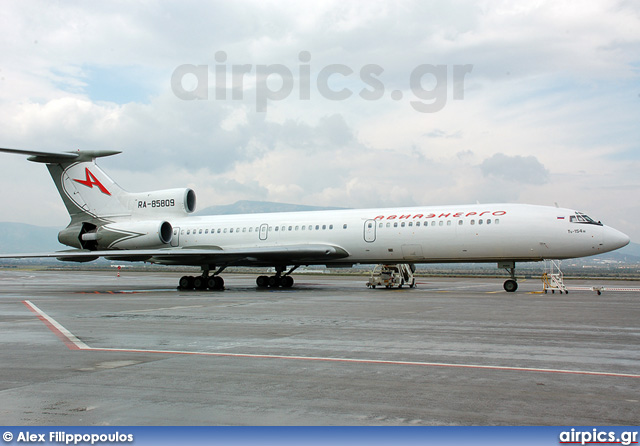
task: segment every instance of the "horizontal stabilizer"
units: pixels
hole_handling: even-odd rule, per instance
[[[42,163],[55,163],[91,161],[96,158],[114,155],[121,153],[120,151],[108,150],[90,150],[70,152],[53,152],[35,151],[4,148],[0,148],[0,152],[19,154],[29,156],[28,160],[30,161]]]

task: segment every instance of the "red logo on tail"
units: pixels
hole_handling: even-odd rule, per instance
[[[92,189],[95,184],[100,190],[103,193],[110,196],[111,194],[90,171],[87,167],[85,170],[86,174],[86,179],[82,180],[74,179],[74,181],[84,185]]]

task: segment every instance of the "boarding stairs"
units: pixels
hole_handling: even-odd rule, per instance
[[[560,260],[545,260],[545,270],[542,277],[543,286],[543,290],[545,294],[550,290],[553,293],[558,290],[560,294],[564,293],[568,294],[568,290],[564,282],[564,277],[560,267]]]

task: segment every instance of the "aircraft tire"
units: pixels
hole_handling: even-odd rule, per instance
[[[272,276],[268,278],[268,283],[269,287],[274,288],[280,287],[281,285],[281,280],[279,277],[275,276]]]
[[[504,282],[504,288],[506,292],[514,292],[517,290],[518,286],[517,282],[514,280],[510,279]]]
[[[206,290],[207,288],[207,280],[202,276],[198,276],[193,278],[193,288],[197,290]]]
[[[283,276],[281,279],[281,286],[284,288],[290,288],[292,287],[294,283],[294,279],[290,276]]]
[[[188,290],[193,289],[194,279],[193,277],[189,276],[183,276],[179,281],[179,288],[183,290]]]
[[[256,279],[256,283],[259,288],[267,288],[269,285],[269,278],[266,276],[260,276]]]
[[[218,276],[210,276],[209,278],[208,276],[206,283],[206,287],[210,290],[219,290],[223,288],[224,284],[224,282],[222,278]],[[220,281],[222,281],[222,286],[220,285]]]

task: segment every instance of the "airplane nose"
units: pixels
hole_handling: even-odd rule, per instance
[[[607,250],[613,250],[621,248],[629,244],[630,240],[629,236],[617,230],[610,227],[605,227],[604,236],[604,245]]]

